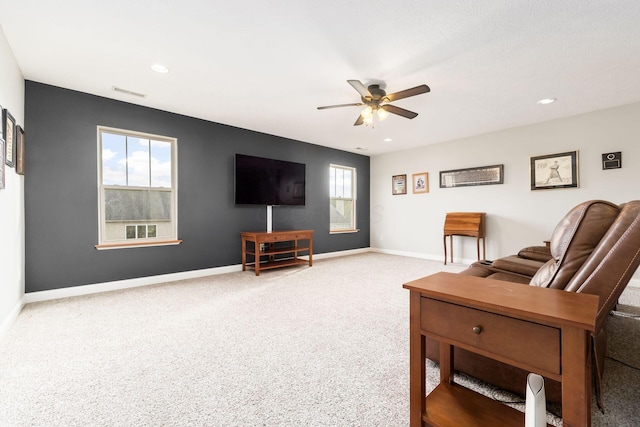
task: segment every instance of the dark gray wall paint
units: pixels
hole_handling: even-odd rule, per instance
[[[238,264],[241,262],[239,232],[266,229],[266,206],[235,206],[233,194],[234,153],[239,153],[304,163],[307,167],[306,207],[273,207],[273,229],[314,229],[314,254],[369,247],[370,161],[364,156],[161,111],[29,81],[25,84],[26,173],[25,178],[25,291],[31,292]],[[174,246],[102,250],[95,249],[98,239],[97,158],[97,129],[99,125],[178,138],[178,236],[184,243]],[[358,233],[329,235],[329,167],[331,163],[355,167],[358,174]]]

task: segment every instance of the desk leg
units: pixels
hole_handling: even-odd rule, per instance
[[[426,372],[425,363],[426,359],[425,342],[425,338],[420,331],[420,303],[421,297],[419,292],[411,291],[410,294],[410,427],[422,427],[422,415],[426,412],[425,399],[426,395],[425,378]]]
[[[448,264],[447,263],[447,246],[446,241],[447,237],[445,233],[443,240],[444,248],[444,265]]]
[[[454,251],[453,242],[453,235],[450,235],[450,262],[453,263],[453,255]]]
[[[313,242],[312,238],[310,238],[308,239],[309,245],[309,265],[311,268],[312,264],[313,245],[312,241]]]
[[[487,259],[486,256],[486,238],[484,237],[482,237],[483,243],[483,258],[481,259],[485,260]]]
[[[591,340],[588,332],[578,328],[564,327],[562,332],[562,404],[563,426],[591,426],[591,388],[592,384],[591,351]]]

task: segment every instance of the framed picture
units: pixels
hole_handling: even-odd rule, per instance
[[[412,174],[413,188],[413,194],[420,193],[428,193],[429,191],[428,172],[424,172],[422,173]]]
[[[392,177],[392,194],[395,195],[407,194],[407,186],[406,184],[407,176],[408,175],[405,174],[401,175],[396,175]]]
[[[24,175],[24,156],[25,150],[24,152],[25,135],[24,130],[18,124],[15,128],[16,138],[16,163],[15,165],[16,173],[20,175]]]
[[[560,188],[578,188],[578,151],[569,152],[531,157],[530,169],[531,179],[531,190],[551,189]]]
[[[462,169],[443,171],[440,172],[440,188],[448,188],[466,186],[472,186],[498,184],[503,184],[504,181],[503,174],[504,165],[498,165],[486,166]]]
[[[0,129],[0,140],[4,141],[5,140],[4,135],[4,108],[0,105]],[[3,152],[3,159],[4,157],[4,150]]]
[[[0,189],[4,189],[5,187],[5,170],[4,153],[5,151],[4,146],[5,142],[1,139],[0,140]]]
[[[3,109],[3,128],[5,143],[5,148],[4,152],[5,156],[5,164],[11,167],[15,166],[14,165],[14,161],[15,133],[15,127],[16,123],[14,118],[7,109]]]

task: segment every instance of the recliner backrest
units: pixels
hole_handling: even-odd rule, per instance
[[[581,204],[569,211],[556,227],[550,239],[550,249],[552,258],[540,268],[530,281],[530,285],[558,289],[564,289],[598,245],[620,212],[620,207],[610,202],[599,200],[592,200]]]
[[[624,289],[640,264],[640,201],[635,200],[621,205],[621,212],[596,248],[585,262],[583,266],[574,276],[567,285],[565,290],[593,294],[600,296],[598,318],[600,319],[613,308]]]

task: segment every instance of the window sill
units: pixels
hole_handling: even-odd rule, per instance
[[[329,234],[343,234],[352,233],[356,233],[360,231],[359,229],[348,229],[344,230],[330,230]]]
[[[102,250],[116,249],[127,248],[142,247],[161,246],[178,245],[182,243],[182,240],[159,240],[157,241],[136,242],[128,243],[123,243],[101,244],[95,245],[95,249]]]

